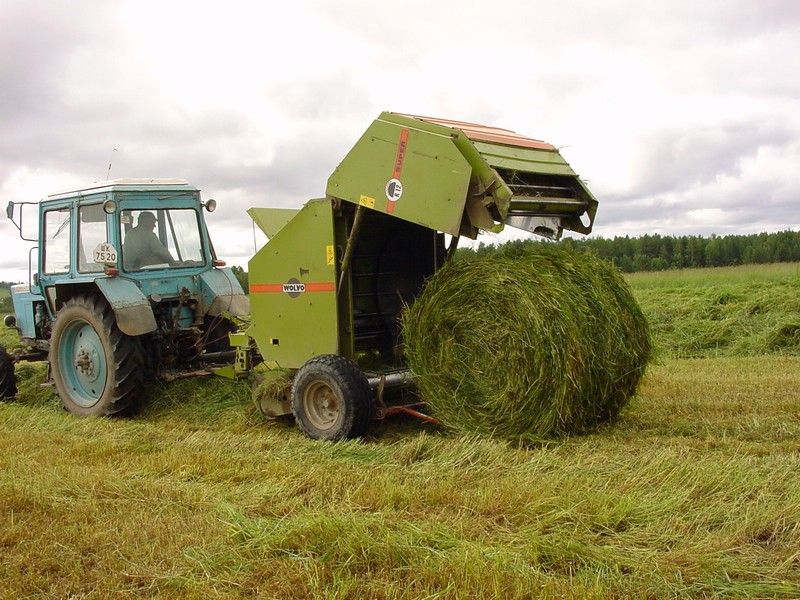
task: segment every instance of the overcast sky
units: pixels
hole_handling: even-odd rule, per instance
[[[178,177],[187,179],[220,203],[208,220],[218,251],[229,263],[245,265],[254,248],[251,223],[244,210],[251,206],[300,206],[306,199],[323,195],[327,177],[367,126],[383,110],[444,117],[501,126],[553,143],[589,185],[600,202],[595,231],[599,235],[746,233],[800,228],[800,0],[538,2],[533,0],[441,1],[238,2],[100,1],[53,2],[0,0],[0,201],[35,201],[53,192],[106,178],[110,160],[112,177]],[[27,278],[27,247],[4,217],[1,222],[0,281]]]

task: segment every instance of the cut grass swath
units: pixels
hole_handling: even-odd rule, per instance
[[[584,431],[598,423],[614,418],[636,390],[651,354],[648,324],[624,280],[613,266],[589,253],[578,253],[556,246],[543,244],[527,255],[512,257],[503,256],[450,263],[431,278],[422,294],[404,314],[403,327],[406,356],[419,384],[420,392],[434,414],[452,429],[487,434],[510,439],[534,439]]]

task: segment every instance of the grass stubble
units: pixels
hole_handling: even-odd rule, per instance
[[[51,390],[39,387],[46,373],[41,365],[18,365],[20,397],[0,406],[0,598],[186,597],[191,598],[459,598],[800,597],[800,357],[775,355],[675,360],[662,351],[659,363],[649,369],[639,391],[613,426],[528,449],[474,435],[449,435],[405,420],[377,426],[366,441],[324,445],[306,439],[288,423],[264,421],[252,404],[248,386],[216,379],[150,385],[143,413],[133,420],[75,419],[61,411]]]

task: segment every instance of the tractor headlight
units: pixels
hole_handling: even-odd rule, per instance
[[[108,214],[112,214],[116,211],[117,207],[116,201],[112,200],[108,200],[104,202],[103,207],[104,212]]]
[[[204,206],[206,210],[210,213],[210,212],[214,212],[217,206],[217,202],[213,199],[210,199],[204,203]]]

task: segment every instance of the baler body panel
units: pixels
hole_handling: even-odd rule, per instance
[[[571,177],[577,177],[577,175],[555,150],[550,151],[538,149],[519,148],[504,146],[482,142],[473,141],[472,143],[487,163],[492,167],[534,172],[545,174],[563,175]]]
[[[269,239],[274,237],[280,229],[294,217],[299,211],[298,209],[282,208],[252,208],[247,211],[249,215]]]
[[[327,195],[357,204],[436,230],[455,235],[459,234],[467,194],[473,169],[459,150],[453,145],[450,132],[446,130],[440,134],[415,127],[422,122],[392,122],[379,117],[366,131],[328,180]]]
[[[475,238],[480,230],[498,232],[507,224],[553,238],[559,238],[563,228],[589,234],[598,203],[554,146],[510,131],[476,124],[383,112],[356,144],[329,179],[327,192],[329,196],[362,205],[441,232]]]
[[[336,284],[333,213],[330,199],[311,200],[287,223],[266,244],[248,263],[251,309],[255,317],[247,333],[254,339],[264,362],[277,364],[280,368],[298,368],[315,355],[336,354],[339,348],[338,340]]]

